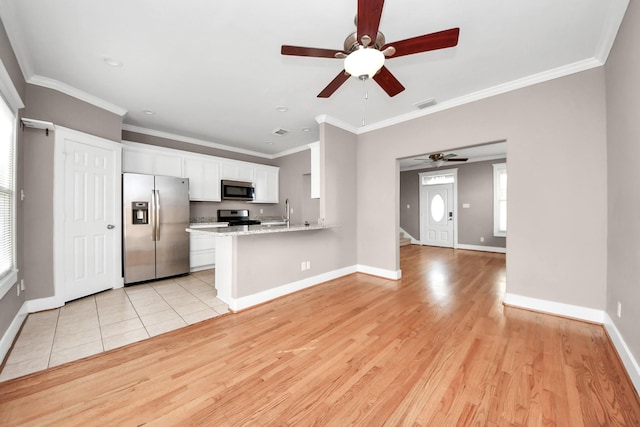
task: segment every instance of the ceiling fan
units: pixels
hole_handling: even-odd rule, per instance
[[[457,155],[453,153],[448,154],[440,153],[429,154],[427,159],[421,158],[416,158],[416,160],[422,160],[426,162],[430,162],[432,164],[437,168],[446,162],[464,162],[468,160],[468,158],[457,157]]]
[[[281,55],[320,57],[344,59],[344,69],[316,96],[320,98],[328,98],[352,75],[362,80],[372,77],[391,98],[406,89],[384,65],[385,58],[392,58],[456,46],[458,42],[460,28],[455,28],[411,38],[391,43],[386,43],[384,35],[378,31],[384,0],[358,0],[358,7],[356,19],[357,31],[349,35],[345,40],[343,50],[328,49],[281,45]]]

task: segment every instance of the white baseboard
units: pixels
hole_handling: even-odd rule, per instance
[[[491,252],[500,253],[506,253],[506,248],[475,245],[461,244],[457,244],[456,249],[472,250],[479,251]]]
[[[53,309],[61,307],[65,305],[63,299],[59,297],[53,296],[54,297],[49,297],[30,300],[26,301],[28,312],[31,313]]]
[[[2,337],[0,339],[0,363],[4,360],[8,353],[14,340],[17,335],[19,331],[21,326],[26,318],[28,314],[27,303],[25,302],[21,307]]]
[[[640,367],[634,357],[622,336],[615,325],[611,317],[605,311],[604,315],[605,319],[604,326],[607,331],[630,378],[636,390],[636,393],[640,394]]]
[[[587,321],[595,323],[604,324],[604,311],[585,307],[528,297],[514,294],[506,293],[504,297],[504,304],[512,306],[570,318]]]
[[[550,301],[533,298],[514,294],[506,293],[504,299],[504,304],[510,306],[527,309],[590,322],[601,324],[604,326],[635,388],[637,393],[640,393],[640,367],[614,323],[610,316],[605,311],[584,307]]]
[[[229,297],[229,301],[225,301],[231,310],[236,311],[242,310],[277,298],[312,286],[350,274],[357,272],[356,266],[351,266],[318,275],[294,282],[286,284],[280,286],[250,295],[238,298]]]
[[[399,280],[401,277],[401,270],[394,270],[396,271],[383,269],[357,264],[357,272],[368,274],[380,277],[393,280]]]

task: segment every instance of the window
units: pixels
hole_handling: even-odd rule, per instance
[[[14,167],[16,116],[1,96],[0,99],[0,299],[13,285],[17,279],[15,255],[15,190]]]
[[[451,183],[455,182],[455,178],[453,174],[446,174],[444,175],[426,175],[422,176],[422,185],[434,185]]]
[[[494,236],[499,237],[506,237],[507,233],[507,172],[506,163],[501,163],[499,164],[493,164],[494,198]]]

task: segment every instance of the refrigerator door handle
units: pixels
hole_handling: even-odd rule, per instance
[[[157,224],[156,217],[156,194],[155,190],[152,190],[151,195],[151,204],[150,208],[149,217],[151,224],[151,228],[152,236],[151,234],[152,241],[156,241],[156,222]]]
[[[155,228],[155,239],[156,241],[160,241],[160,227],[161,221],[160,214],[161,210],[160,201],[160,195],[159,190],[155,190],[155,196],[156,194],[155,201],[156,199],[155,208],[155,215],[156,219]]]

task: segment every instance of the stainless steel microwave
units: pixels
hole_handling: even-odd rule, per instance
[[[251,182],[238,181],[226,180],[221,180],[221,196],[223,200],[232,200],[249,201],[253,201],[255,196],[255,190]]]

